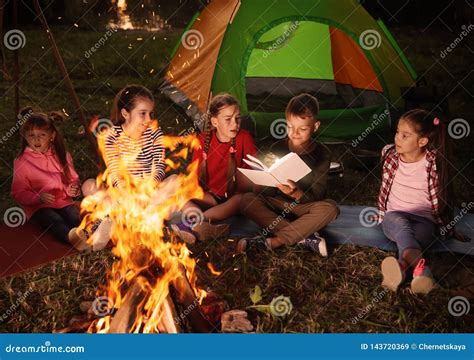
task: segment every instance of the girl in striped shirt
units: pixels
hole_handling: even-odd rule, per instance
[[[124,180],[119,170],[125,169],[132,179],[144,179],[151,176],[157,182],[163,181],[165,175],[164,148],[162,142],[163,134],[157,123],[153,119],[154,101],[152,93],[145,87],[137,85],[129,85],[122,89],[116,96],[111,114],[111,119],[114,126],[105,139],[105,160],[113,186],[122,186]]]
[[[111,185],[115,187],[123,187],[127,180],[138,181],[152,178],[157,183],[162,181],[165,176],[164,147],[162,141],[164,136],[156,121],[153,121],[154,100],[151,91],[141,85],[128,85],[116,95],[111,113],[111,120],[114,125],[105,136],[105,150],[104,157]],[[92,226],[92,242],[94,250],[104,249],[110,238],[112,226],[112,220],[107,216],[105,219],[97,221]],[[87,190],[83,189],[85,195],[90,195],[97,191],[94,180],[85,182],[89,188]]]

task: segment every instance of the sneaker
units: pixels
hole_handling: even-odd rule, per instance
[[[401,263],[394,257],[387,257],[382,261],[381,266],[381,270],[383,277],[382,286],[392,291],[396,292],[399,286],[404,282],[405,278],[405,273],[406,267]]]
[[[113,224],[112,220],[108,216],[101,221],[92,235],[92,243],[93,251],[98,251],[104,249],[108,243],[111,237],[112,228]]]
[[[193,231],[190,227],[183,223],[178,223],[180,224],[172,224],[171,227],[173,233],[183,241],[188,244],[193,244],[196,242],[196,238],[197,238]]]
[[[220,224],[214,225],[207,222],[203,222],[192,227],[192,232],[196,234],[198,240],[202,241],[206,241],[215,239],[228,236],[230,232],[230,224]]]
[[[435,282],[433,276],[429,267],[425,265],[425,259],[423,258],[418,261],[418,262],[413,272],[413,279],[411,282],[411,291],[415,294],[428,294],[435,286]]]
[[[81,251],[87,250],[91,248],[87,241],[88,237],[86,231],[83,230],[76,227],[70,230],[68,234],[68,241],[73,245],[76,250]]]
[[[267,239],[265,236],[261,235],[257,235],[257,236],[249,238],[241,238],[237,244],[237,253],[241,253],[255,251],[267,250],[271,250],[270,246],[268,244]]]
[[[328,257],[328,253],[325,239],[319,235],[316,231],[313,235],[298,242],[298,246],[299,245],[317,254],[319,254],[324,257]]]

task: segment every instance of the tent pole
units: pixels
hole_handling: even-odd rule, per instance
[[[95,138],[92,133],[90,129],[84,113],[80,104],[79,99],[75,91],[67,70],[63,60],[59,52],[58,48],[43,12],[41,8],[38,0],[34,0],[34,5],[39,19],[48,37],[48,39],[52,47],[53,53],[58,66],[67,86],[70,95],[72,99],[85,131],[87,136],[90,141],[97,156],[99,160],[97,166],[102,169],[101,157]]]

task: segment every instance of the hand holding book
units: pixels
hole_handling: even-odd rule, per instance
[[[291,187],[289,180],[295,183],[311,172],[311,168],[305,164],[303,160],[295,153],[292,152],[277,160],[269,167],[265,166],[261,161],[250,155],[247,155],[247,159],[242,160],[253,169],[249,169],[237,168],[242,173],[254,183],[258,185],[277,187],[279,185],[285,185]],[[287,192],[291,190],[285,188]]]

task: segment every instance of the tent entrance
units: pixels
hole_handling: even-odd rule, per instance
[[[249,57],[245,80],[247,107],[250,112],[282,112],[291,97],[299,93],[306,92],[317,96],[322,109],[361,108],[385,103],[380,83],[372,67],[359,47],[343,32],[326,24],[310,21],[287,21],[279,24],[264,33],[258,40]],[[352,76],[350,72],[360,73]]]

